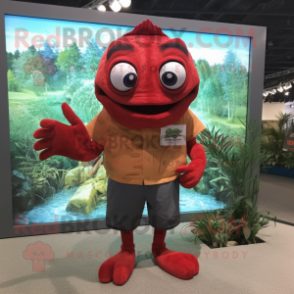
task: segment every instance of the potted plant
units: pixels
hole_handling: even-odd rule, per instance
[[[268,127],[262,130],[262,140],[261,145],[263,150],[269,154],[265,164],[269,167],[266,169],[267,173],[282,176],[294,178],[294,152],[284,150],[283,147],[286,138],[292,133],[294,133],[294,116],[291,114],[283,114],[281,111],[277,116],[278,122],[277,127]]]
[[[228,140],[228,137],[220,135],[220,131],[215,131],[215,129],[203,131],[198,137],[206,150],[207,159],[208,163],[213,162],[226,162],[230,164],[221,164],[216,167],[206,167],[215,171],[217,170],[219,176],[216,178],[210,178],[209,183],[213,185],[216,193],[223,193],[227,199],[227,207],[221,210],[207,212],[200,217],[196,215],[189,224],[195,240],[200,239],[209,246],[214,247],[222,247],[226,246],[231,242],[240,245],[258,243],[259,239],[256,236],[259,230],[268,225],[270,219],[276,219],[270,212],[258,212],[257,207],[257,198],[259,190],[259,175],[260,165],[267,161],[270,154],[264,150],[260,152],[261,138],[261,124],[254,122],[249,122],[244,130],[246,133],[246,140],[241,149]]]

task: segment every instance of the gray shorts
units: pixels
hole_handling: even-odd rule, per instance
[[[107,192],[107,204],[106,223],[109,228],[111,228],[123,231],[131,231],[139,226],[145,203],[147,200],[148,215],[150,225],[157,229],[166,230],[174,228],[180,223],[179,200],[179,180],[177,179],[173,181],[161,184],[153,185],[138,185],[119,183],[109,178]]]

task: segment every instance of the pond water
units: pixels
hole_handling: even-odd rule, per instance
[[[104,219],[106,215],[106,202],[100,202],[94,211],[88,215],[77,213],[67,212],[66,207],[69,201],[78,188],[78,187],[67,190],[63,190],[56,194],[54,198],[49,199],[46,203],[38,205],[32,210],[20,214],[27,218],[29,224],[36,223],[45,223],[54,222],[55,216],[58,216],[58,221],[70,221],[83,220]],[[212,196],[199,194],[192,189],[186,189],[180,186],[180,209],[181,213],[191,213],[204,211],[225,208],[225,203],[218,201]],[[144,215],[147,215],[147,207],[145,204]]]

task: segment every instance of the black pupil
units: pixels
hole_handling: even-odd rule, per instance
[[[130,73],[125,76],[123,81],[125,86],[128,87],[134,87],[135,83],[136,85],[137,78],[136,74],[132,73]]]
[[[162,80],[164,84],[168,86],[172,86],[176,84],[177,82],[177,76],[172,72],[165,72],[162,77]]]

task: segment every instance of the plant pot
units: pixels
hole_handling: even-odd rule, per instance
[[[269,174],[280,176],[292,178],[294,178],[294,169],[288,169],[284,167],[274,166],[269,168],[265,171]]]
[[[237,242],[237,244],[233,247],[237,246],[252,245],[263,243],[264,243],[266,242],[258,237],[255,237],[255,241],[256,243],[247,244],[243,244],[239,242]],[[202,243],[203,243],[209,247],[211,249],[225,248],[228,246],[222,247],[218,247],[220,246],[215,247],[209,244],[203,240],[200,239]]]

